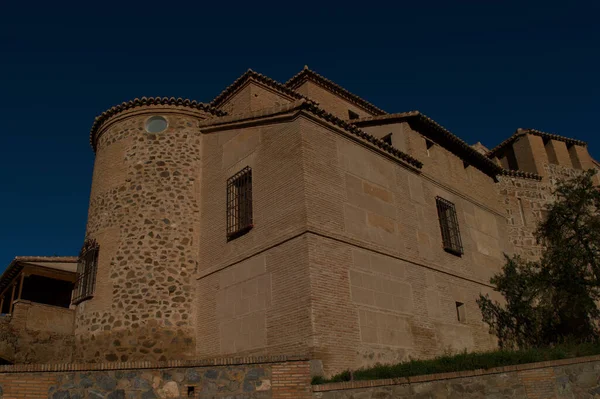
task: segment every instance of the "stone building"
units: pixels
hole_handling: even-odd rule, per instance
[[[79,259],[74,289],[62,286],[73,296],[69,308],[54,306],[57,313],[72,312],[71,324],[52,345],[61,348],[63,362],[90,362],[195,359],[220,356],[305,355],[321,361],[326,374],[380,362],[394,362],[413,357],[430,357],[448,350],[486,350],[496,344],[483,322],[475,301],[480,293],[495,295],[488,279],[503,265],[503,253],[520,253],[534,258],[539,252],[531,235],[549,200],[556,180],[596,166],[583,141],[523,128],[491,151],[480,144],[471,146],[421,112],[388,113],[305,67],[284,84],[249,70],[208,104],[173,98],[143,98],[120,104],[99,115],[91,128],[90,143],[96,155],[85,244]],[[10,362],[52,362],[48,358],[20,357],[13,352],[2,355]],[[2,278],[7,288],[19,283],[9,269]],[[7,326],[18,312],[5,309]],[[15,341],[14,328],[3,339]]]

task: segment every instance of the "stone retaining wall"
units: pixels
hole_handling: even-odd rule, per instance
[[[146,399],[169,398],[225,398],[248,399],[311,399],[310,384],[310,362],[303,357],[272,357],[229,359],[215,359],[202,361],[140,362],[92,364],[39,365],[0,366],[0,399]]]
[[[18,300],[14,302],[13,314],[0,317],[0,358],[11,363],[49,363],[70,362],[75,339],[73,334],[74,310],[22,300]]]
[[[600,397],[600,356],[588,357],[504,367],[492,369],[429,375],[406,378],[326,384],[313,387],[313,399],[357,399],[428,398],[444,399],[465,398],[492,398],[496,399],[521,398],[537,399],[546,398],[591,398]]]

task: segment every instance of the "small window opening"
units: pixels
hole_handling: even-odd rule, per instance
[[[519,207],[521,219],[523,226],[527,226],[526,219],[525,219],[523,203],[521,198],[518,198]]]
[[[244,234],[251,230],[253,226],[252,205],[252,171],[250,167],[246,167],[227,180],[227,241],[231,240]]]
[[[195,395],[195,386],[188,386],[187,389],[187,397],[194,397]]]
[[[427,139],[426,140],[426,146],[427,156],[430,156],[430,150],[433,146],[435,144],[431,141]]]
[[[349,119],[351,120],[355,119],[359,119],[359,115],[356,113],[350,110],[348,110]]]
[[[466,321],[465,312],[465,307],[464,303],[459,302],[455,302],[456,307],[457,319],[459,322],[463,323]]]
[[[390,133],[381,138],[386,143],[391,146],[392,144],[392,133]]]

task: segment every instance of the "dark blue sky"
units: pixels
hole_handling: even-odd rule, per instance
[[[282,82],[306,65],[391,113],[419,109],[468,142],[480,141],[492,148],[519,127],[530,127],[589,141],[593,157],[600,158],[600,139],[597,135],[597,118],[600,105],[600,8],[597,2],[518,2],[488,1],[452,1],[367,3],[337,2],[212,2],[76,2],[0,2],[0,271],[17,255],[76,255],[84,238],[94,155],[87,139],[94,117],[113,105],[141,96],[176,96],[208,102],[249,67]]]

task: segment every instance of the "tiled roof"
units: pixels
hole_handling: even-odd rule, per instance
[[[352,93],[330,80],[309,69],[306,65],[303,70],[294,76],[284,84],[291,89],[295,89],[303,83],[308,80],[312,81],[365,110],[375,115],[384,115],[386,112],[358,96]]]
[[[193,100],[170,97],[143,97],[140,99],[138,98],[112,107],[96,117],[90,132],[90,144],[95,152],[95,141],[98,128],[109,118],[119,113],[133,108],[151,105],[183,106],[208,112],[215,115],[220,116],[224,115],[227,113],[215,108],[210,105]]]
[[[236,80],[211,101],[210,106],[217,107],[221,105],[233,94],[249,80],[253,80],[262,83],[288,97],[295,99],[304,99],[311,101],[313,101],[297,92],[274,80],[266,76],[249,69],[245,73]]]
[[[487,157],[493,157],[501,150],[518,139],[518,138],[527,134],[537,135],[543,138],[551,139],[555,140],[562,141],[568,144],[587,146],[587,143],[583,141],[562,136],[550,133],[543,132],[535,129],[528,129],[518,128],[514,134],[494,148],[487,153]]]
[[[242,122],[289,113],[295,110],[302,110],[341,128],[381,149],[406,163],[418,168],[422,168],[422,162],[390,145],[378,138],[362,130],[356,126],[341,119],[327,112],[319,107],[313,102],[302,99],[292,103],[270,108],[247,113],[216,118],[201,122],[200,127],[210,127]]]
[[[443,146],[481,170],[491,176],[495,176],[501,173],[502,168],[458,137],[432,119],[418,111],[409,111],[409,112],[390,114],[380,116],[364,118],[352,120],[352,123],[358,126],[366,126],[383,124],[384,122],[391,123],[398,121],[414,121],[420,124],[426,129],[439,135],[433,141]]]

